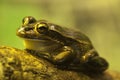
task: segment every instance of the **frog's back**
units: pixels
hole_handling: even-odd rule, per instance
[[[60,33],[65,36],[73,39],[86,42],[91,43],[91,42],[87,36],[81,32],[73,29],[71,29],[64,27],[61,28],[59,25],[55,25],[55,29]]]
[[[74,39],[83,41],[90,42],[89,38],[84,34],[82,32],[78,31],[77,31],[70,29],[66,28],[68,29],[63,29],[66,30],[62,32],[69,37]]]

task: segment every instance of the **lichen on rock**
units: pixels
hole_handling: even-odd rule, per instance
[[[46,60],[41,58],[38,58],[30,54],[24,50],[22,50],[10,47],[5,46],[1,46],[0,49],[0,80],[120,80],[120,73],[112,72],[113,71],[108,71],[102,74],[96,75],[98,74],[92,74],[92,76],[87,75],[81,72],[72,71],[68,70],[63,70],[56,68],[57,67]]]

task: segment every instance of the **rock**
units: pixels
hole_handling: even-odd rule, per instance
[[[48,61],[44,59],[33,56],[25,51],[23,50],[18,49],[10,47],[5,46],[1,46],[0,49],[0,80],[120,80],[120,73],[118,72],[111,71],[107,71],[102,74],[93,74],[89,75],[81,72],[71,71],[58,69],[55,65],[52,64]]]

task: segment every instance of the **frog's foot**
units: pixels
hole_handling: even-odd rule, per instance
[[[65,65],[69,64],[75,56],[74,52],[73,54],[73,49],[68,46],[63,46],[65,47],[61,48],[59,53],[56,54],[58,55],[54,55],[53,58],[53,63],[60,65],[62,64]]]
[[[108,63],[104,58],[97,56],[92,58],[86,63],[85,64],[86,69],[88,69],[88,71],[95,72],[99,72],[97,73],[105,71],[108,67],[109,64]]]

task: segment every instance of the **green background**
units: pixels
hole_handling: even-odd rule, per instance
[[[109,61],[111,70],[115,70],[120,71],[120,25],[120,4],[119,6],[120,1],[118,0],[0,0],[0,45],[16,47],[17,48],[24,49],[24,47],[22,43],[22,40],[16,36],[16,32],[17,28],[21,26],[23,17],[28,16],[33,16],[37,19],[45,19],[49,21],[63,26],[70,27],[77,29],[78,29],[87,35],[88,35],[97,51],[101,54],[100,55],[104,57]]]

